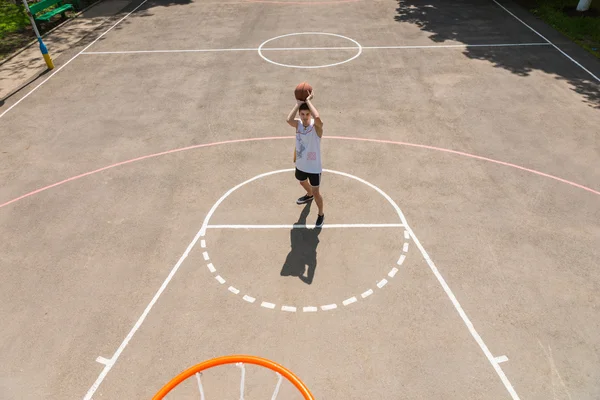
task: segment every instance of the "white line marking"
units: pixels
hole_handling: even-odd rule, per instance
[[[176,49],[170,50],[171,49],[162,50],[142,50],[120,51],[109,51],[87,52],[81,54],[88,55],[97,55],[120,54],[143,54],[166,53],[193,53],[216,52],[225,52],[248,51],[257,51],[257,48],[218,48],[214,49]]]
[[[409,243],[407,242],[405,242],[403,246],[403,252],[407,252],[408,251]]]
[[[377,285],[380,289],[381,288],[384,286],[388,283],[387,279],[384,279],[377,283]]]
[[[264,302],[261,303],[261,307],[270,308],[268,309],[273,309],[275,308],[275,304],[267,302],[262,301]]]
[[[285,224],[281,225],[208,225],[206,229],[314,229],[315,225],[297,224]],[[321,227],[323,228],[391,228],[404,227],[404,224],[393,223],[388,224],[326,224]]]
[[[450,288],[433,262],[408,224],[403,214],[401,214],[401,218],[404,223],[407,224],[407,228],[410,232],[414,242],[417,247],[450,300],[459,314],[472,336],[475,340],[500,378],[507,390],[514,400],[520,400],[512,385],[480,336],[474,327],[474,326],[466,314]]]
[[[532,46],[550,46],[552,43],[509,43],[505,44],[466,44],[444,45],[408,45],[386,46],[362,46],[363,50],[409,49],[426,49],[431,48],[433,49],[446,48],[456,49],[474,47],[509,47]],[[105,55],[128,54],[145,54],[168,53],[201,53],[224,52],[232,52],[257,51],[259,48],[216,48],[214,49],[188,49],[172,50],[168,49],[164,50],[142,50],[120,51],[111,51],[83,52],[82,55]],[[268,51],[306,51],[315,50],[319,51],[344,50],[357,50],[358,46],[342,46],[338,47],[319,47],[275,48],[261,48],[261,52]]]
[[[365,298],[371,295],[372,293],[373,295],[373,291],[374,290],[370,289],[361,294],[361,297],[364,298]]]
[[[206,242],[205,240],[201,240],[201,246],[202,248],[206,248]]]
[[[317,312],[318,310],[318,308],[317,307],[307,306],[308,307],[303,307],[303,312]]]
[[[256,299],[250,296],[246,295],[243,296],[243,300],[244,300],[250,303],[254,303]]]
[[[214,273],[216,270],[212,263],[209,263],[207,266],[211,273]]]
[[[404,236],[405,240],[407,240],[411,237],[410,236],[408,231],[404,231]]]
[[[354,297],[352,297],[343,301],[343,305],[346,306],[353,303],[357,301],[356,297],[352,296]]]
[[[393,267],[391,271],[388,274],[389,277],[392,278],[395,276],[398,271],[398,269],[399,268]]]
[[[331,304],[322,306],[321,305],[321,309],[325,311],[330,310],[336,309],[337,307],[337,305],[335,304]]]
[[[257,50],[260,57],[264,60],[272,64],[279,66],[291,68],[310,69],[323,68],[335,66],[349,62],[360,56],[362,52],[362,47],[359,42],[351,38],[339,34],[320,32],[300,32],[296,33],[291,33],[278,36],[268,39],[259,45]],[[276,62],[266,57],[262,51],[265,45],[271,41],[290,36],[301,36],[303,35],[317,35],[332,36],[348,40],[356,45],[355,50],[358,50],[355,55],[348,59],[335,63],[312,66],[306,66],[286,64]]]
[[[296,307],[288,306],[283,305],[281,308],[282,311],[292,312],[296,312]]]
[[[219,275],[218,274],[215,278],[220,284],[224,284],[226,282],[225,279],[224,279]]]
[[[100,35],[93,41],[84,48],[78,53],[70,59],[64,64],[55,70],[55,71],[39,84],[17,101],[0,115],[0,119],[1,118],[12,109],[22,102],[25,99],[51,78],[59,72],[76,58],[97,42],[101,38],[109,32],[138,9],[149,0],[144,0],[140,4],[109,28]],[[97,387],[96,382],[90,389],[84,398],[87,400],[91,399],[98,386]],[[100,384],[106,375],[105,371],[103,370],[100,375],[97,382],[98,385]],[[111,367],[107,366],[109,371]]]
[[[363,47],[363,49],[372,49],[376,50],[381,49],[417,49],[440,48],[457,48],[480,47],[509,47],[532,46],[547,46],[549,43],[504,43],[502,44],[466,44],[444,45],[418,45],[396,46],[379,46]]]
[[[508,361],[508,357],[504,355],[502,356],[496,357],[495,360],[497,363],[500,363]]]
[[[516,400],[518,398],[508,379],[473,326],[454,295],[408,224],[402,212],[396,203],[384,192],[376,186],[358,177],[342,172],[325,169],[323,171],[352,178],[372,188],[382,195],[392,206],[396,211],[401,221],[408,231],[431,269],[475,340],[479,345],[505,386]],[[284,172],[293,172],[294,168],[274,171],[256,176],[237,185],[228,191],[214,204],[205,218],[202,226],[186,250],[172,270],[123,342],[119,347],[111,359],[112,363],[104,368],[99,377],[87,394],[86,399],[90,399],[93,393],[120,356],[127,344],[141,325],[153,306],[200,237],[204,236],[211,217],[222,202],[234,191],[246,184],[266,176]],[[336,303],[320,307],[323,311],[337,308]],[[260,306],[268,308],[275,308],[274,304],[263,302]]]
[[[105,365],[109,365],[111,362],[112,361],[103,357],[99,356],[96,360],[97,362]]]
[[[398,265],[402,265],[406,257],[404,254],[402,254],[399,259],[397,263]]]
[[[207,260],[205,261],[209,260],[209,256],[207,252],[206,251],[204,252],[203,253],[204,260]]]
[[[549,40],[534,29],[497,1],[493,0],[496,4],[516,19],[548,43],[545,43],[552,46],[557,50],[565,56],[571,61],[582,69],[586,72],[596,80],[600,82],[600,78],[599,78],[570,56]],[[516,397],[516,392],[515,395]]]
[[[232,286],[231,286],[227,289],[231,292],[235,294],[239,294],[240,291],[234,287]]]

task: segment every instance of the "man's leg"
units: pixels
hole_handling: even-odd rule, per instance
[[[297,199],[296,204],[304,204],[308,202],[313,200],[312,188],[308,180],[309,176],[305,172],[301,171],[296,168],[295,172],[295,176],[298,181],[302,187],[306,190],[307,194]]]
[[[309,179],[302,181],[299,182],[301,185],[306,191],[308,196],[313,196],[313,189],[308,180]]]
[[[310,174],[309,179],[314,199],[318,207],[318,216],[316,226],[320,228],[323,224],[324,220],[324,215],[323,198],[320,192],[321,174]]]
[[[323,205],[323,198],[321,194],[320,193],[319,187],[312,187],[312,191],[314,198],[315,201],[318,207],[318,215],[322,215],[324,214]]]

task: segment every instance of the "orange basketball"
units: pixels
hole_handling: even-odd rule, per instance
[[[308,96],[313,89],[311,85],[306,82],[301,82],[303,83],[298,84],[295,89],[295,97],[296,99],[301,101],[305,101]]]

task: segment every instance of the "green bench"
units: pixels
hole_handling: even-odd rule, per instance
[[[35,22],[46,22],[50,20],[54,15],[62,14],[63,19],[66,17],[65,12],[71,9],[75,10],[75,6],[73,4],[64,2],[67,0],[42,0],[29,6],[31,13],[34,18]],[[55,5],[59,6],[44,13],[45,10]],[[39,16],[36,14],[41,14]]]

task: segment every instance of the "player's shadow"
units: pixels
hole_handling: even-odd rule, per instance
[[[313,280],[317,264],[317,248],[319,241],[318,237],[322,228],[317,228],[309,229],[305,226],[308,215],[310,211],[311,203],[308,203],[303,209],[297,222],[290,232],[291,249],[283,265],[281,272],[281,276],[295,276],[307,284],[311,284]]]

